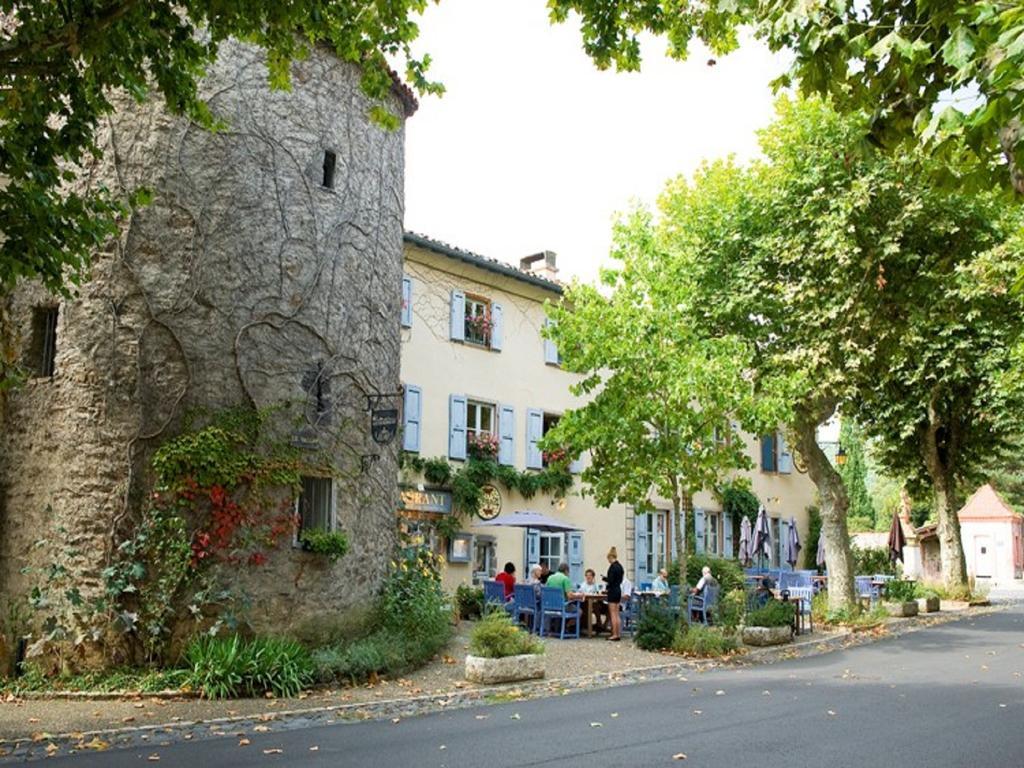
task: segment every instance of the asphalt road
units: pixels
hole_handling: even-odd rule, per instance
[[[713,766],[867,768],[873,766],[1011,768],[1024,765],[1024,607],[1017,605],[1009,611],[970,619],[839,652],[767,666],[689,674],[687,680],[675,679],[536,700],[464,709],[402,720],[324,726],[251,735],[249,744],[240,747],[238,737],[187,742],[141,750],[114,751],[46,760],[47,765],[114,768],[157,764],[161,766],[359,766],[474,767],[537,766]]]

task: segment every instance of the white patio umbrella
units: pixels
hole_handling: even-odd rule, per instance
[[[536,511],[523,510],[500,515],[491,520],[477,523],[478,527],[515,527],[533,529],[549,532],[578,531],[578,527]]]
[[[800,550],[802,549],[802,545],[800,541],[795,518],[791,518],[786,542],[786,552],[785,559],[794,569],[798,559]]]
[[[816,565],[822,568],[826,566],[826,559],[825,536],[819,533],[818,545],[816,559]]]
[[[752,533],[750,519],[746,517],[741,518],[738,558],[742,566],[749,567],[752,561],[751,554],[751,537]]]
[[[759,509],[754,528],[751,556],[758,556],[759,567],[763,567],[761,557],[767,557],[770,565],[773,545],[770,525],[763,505]]]

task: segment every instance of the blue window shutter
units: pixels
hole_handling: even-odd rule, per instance
[[[635,516],[635,537],[634,541],[635,563],[635,583],[651,580],[651,575],[647,569],[648,547],[648,524],[649,518],[647,512]]]
[[[498,464],[512,466],[515,462],[515,414],[514,407],[510,405],[499,405],[499,439]]]
[[[464,292],[452,289],[451,293],[450,316],[450,339],[457,341],[465,341],[465,296]]]
[[[583,582],[584,575],[583,536],[582,532],[570,532],[568,535],[568,563],[570,567],[570,578],[575,585],[577,585]]]
[[[761,468],[763,472],[776,472],[775,447],[775,439],[774,435],[766,435],[761,437]]]
[[[791,453],[786,442],[784,434],[781,431],[777,433],[778,453],[778,460],[777,469],[779,473],[789,474],[792,473],[793,461]]]
[[[544,345],[544,360],[545,364],[554,365],[558,365],[560,362],[557,346],[553,340],[544,337],[543,341]],[[545,319],[545,327],[550,327],[554,323],[549,319]]]
[[[402,292],[401,323],[402,327],[412,327],[412,279],[408,276],[403,276],[402,281]]]
[[[405,385],[403,416],[404,423],[403,432],[403,447],[405,451],[420,452],[421,406],[422,395],[420,387],[412,385]]]
[[[543,456],[538,444],[543,435],[543,411],[536,409],[527,409],[526,439],[526,467],[532,469],[543,469]]]
[[[451,459],[466,460],[467,418],[467,398],[463,395],[452,394],[450,398],[449,432],[449,447],[448,454]]]
[[[723,555],[727,558],[731,558],[735,557],[735,552],[733,544],[733,518],[732,513],[723,513],[723,525],[724,533],[723,537],[724,543]]]
[[[523,580],[529,576],[529,568],[539,563],[539,543],[540,535],[538,531],[534,530],[524,530],[524,557],[525,561],[523,571],[524,576]]]
[[[694,513],[696,538],[695,541],[695,552],[700,554],[705,552],[705,528],[704,509],[695,508]]]
[[[490,347],[492,350],[499,351],[502,349],[503,341],[503,308],[501,304],[496,303],[492,303],[491,308],[491,324]]]

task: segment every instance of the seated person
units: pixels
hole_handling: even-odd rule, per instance
[[[541,593],[541,589],[542,583],[540,579],[542,572],[542,566],[535,564],[530,567],[530,577],[526,583],[533,585],[536,598],[539,601]]]
[[[546,584],[548,579],[551,574],[548,564],[545,562],[540,565],[539,583]]]
[[[770,600],[774,599],[773,591],[775,587],[775,582],[769,575],[765,574],[763,578],[759,580],[755,594],[756,602],[759,607],[764,607]]]
[[[585,579],[579,588],[579,592],[583,594],[600,594],[602,587],[595,582],[596,574],[594,570],[588,568],[585,572]]]
[[[702,594],[705,587],[710,586],[718,586],[718,583],[712,574],[709,566],[704,566],[702,569],[702,575],[696,586],[690,592],[695,595]]]
[[[569,575],[570,569],[568,564],[564,562],[558,566],[558,570],[548,576],[545,586],[550,587],[554,587],[562,589],[564,596],[568,599],[573,590],[573,585]]]
[[[503,585],[505,600],[513,599],[514,587],[516,582],[515,571],[515,565],[511,562],[507,562],[504,567],[503,572],[496,575],[495,580]]]
[[[652,584],[651,590],[656,594],[664,594],[670,592],[670,587],[668,581],[668,573],[665,568],[660,569],[656,578]]]

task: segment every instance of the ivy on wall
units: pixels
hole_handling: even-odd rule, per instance
[[[508,490],[517,492],[526,499],[531,499],[539,493],[550,494],[557,498],[563,498],[574,484],[567,459],[551,463],[544,469],[520,471],[513,467],[499,464],[487,451],[471,453],[461,467],[454,467],[446,457],[425,458],[409,453],[403,453],[400,460],[402,468],[421,474],[429,484],[452,492],[453,514],[438,521],[437,530],[440,535],[449,537],[459,531],[464,517],[472,517],[479,511],[482,498],[482,489],[485,485],[497,482]]]

